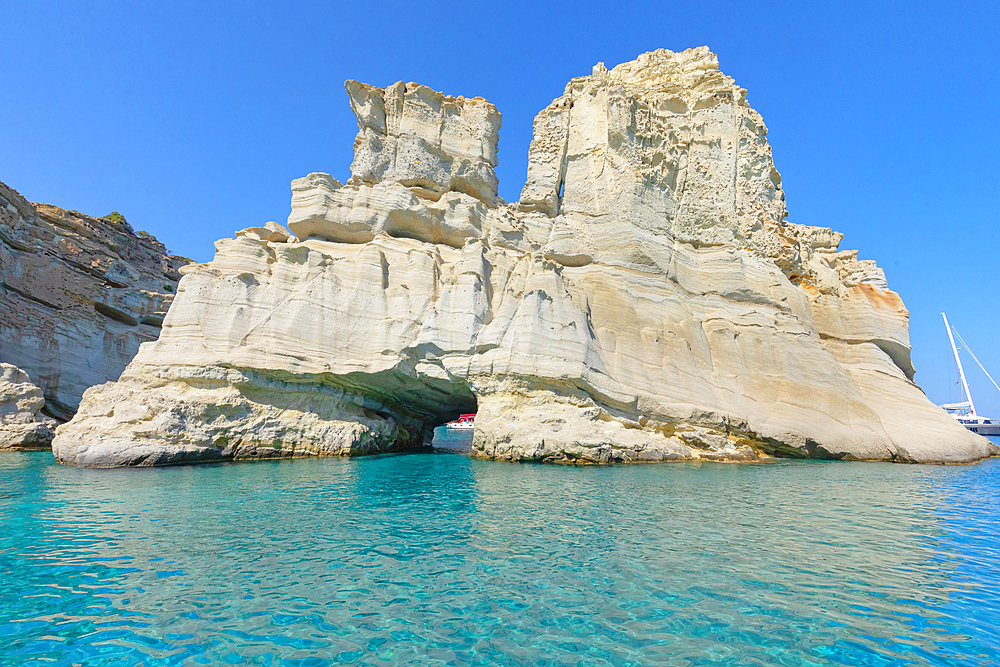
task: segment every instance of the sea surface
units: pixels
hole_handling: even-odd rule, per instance
[[[681,665],[1000,665],[1000,459],[974,466],[928,466],[800,461],[734,465],[685,463],[599,467],[558,467],[472,460],[466,452],[468,432],[440,440],[436,451],[349,459],[320,459],[135,470],[80,470],[56,465],[48,452],[0,455],[0,665]]]

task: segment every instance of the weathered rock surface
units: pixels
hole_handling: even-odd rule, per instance
[[[154,239],[138,237],[124,220],[99,219],[44,204],[31,204],[13,190],[0,182],[0,361],[14,364],[28,373],[45,394],[45,413],[62,420],[72,417],[87,387],[116,379],[138,351],[140,343],[156,339],[180,277],[177,269],[188,261],[168,254],[163,245]]]
[[[52,447],[59,461],[82,466],[149,465],[186,461],[388,451],[426,443],[434,425],[478,408],[473,453],[500,459],[581,462],[756,459],[767,455],[934,462],[973,461],[991,455],[991,443],[968,432],[927,400],[913,381],[905,308],[874,263],[839,249],[840,233],[787,222],[780,177],[773,164],[763,121],[706,47],[678,53],[655,51],[609,71],[600,64],[537,116],[522,200],[508,206],[498,198],[494,174],[499,114],[485,101],[446,97],[411,83],[382,89],[347,82],[359,127],[352,178],[345,185],[322,173],[294,181],[288,231],[272,223],[217,242],[214,262],[187,267],[158,341],[144,345],[119,382],[90,388],[75,419],[61,427]]]
[[[349,80],[345,85],[360,128],[356,139],[351,183],[375,185],[382,182],[397,182],[425,198],[435,200],[444,192],[453,191],[461,192],[496,205],[498,181],[493,168],[497,165],[497,149],[501,117],[493,105],[481,98],[466,99],[447,96],[420,85],[399,83],[384,89]]]
[[[29,376],[22,370],[9,364],[0,363],[0,450],[41,450],[48,449],[54,436],[55,421],[42,415],[41,410],[45,403],[42,391],[30,381]]]

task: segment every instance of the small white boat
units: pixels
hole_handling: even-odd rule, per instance
[[[474,421],[476,416],[475,412],[470,414],[462,414],[457,420],[446,423],[446,428],[453,429],[474,429]]]
[[[942,314],[958,369],[964,396],[966,400],[956,403],[940,405],[961,424],[971,431],[980,435],[1000,436],[1000,421],[986,418],[977,414],[955,341],[955,335],[994,385],[1000,392],[1000,387],[989,374],[956,330],[950,325],[944,312]]]

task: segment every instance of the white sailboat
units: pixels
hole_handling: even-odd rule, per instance
[[[1000,392],[1000,386],[996,383],[961,337],[959,333],[951,327],[945,314],[942,315],[953,351],[959,374],[965,400],[961,402],[941,405],[945,410],[970,431],[983,435],[995,436],[1000,434],[1000,421],[988,419],[977,414],[955,341],[955,336],[957,336],[963,347],[972,357],[994,385]]]

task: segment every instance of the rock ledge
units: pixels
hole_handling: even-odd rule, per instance
[[[473,455],[508,460],[593,463],[681,460],[752,461],[774,456],[947,463],[977,461],[997,450],[930,403],[913,381],[906,310],[875,263],[839,248],[840,233],[787,222],[785,198],[762,120],[706,47],[676,53],[660,50],[609,70],[602,65],[569,83],[563,95],[536,116],[526,183],[519,202],[507,205],[497,195],[495,172],[500,115],[486,100],[448,97],[412,83],[382,89],[348,81],[347,90],[359,124],[352,178],[345,184],[319,172],[294,181],[288,227],[269,222],[218,241],[213,262],[187,266],[157,342],[146,343],[118,381],[88,389],[75,419],[60,428],[52,447],[59,461],[80,466],[156,465],[225,459],[360,454],[421,446],[429,441],[433,427],[464,412],[477,411]]]

